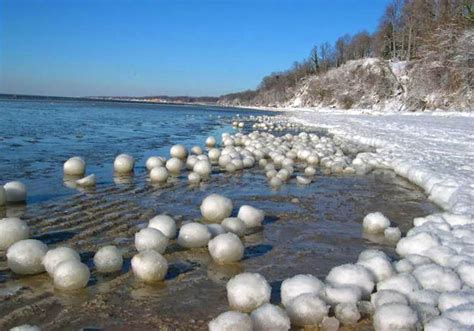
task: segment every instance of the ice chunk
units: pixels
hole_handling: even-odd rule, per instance
[[[365,259],[357,262],[358,265],[361,265],[371,271],[375,277],[376,282],[379,282],[392,276],[394,272],[392,265],[388,259],[380,256],[373,256],[375,257]]]
[[[287,279],[282,282],[281,289],[281,303],[285,306],[293,299],[298,296],[305,293],[312,293],[318,295],[323,291],[324,285],[319,279],[311,275],[305,275],[301,274]]]
[[[335,287],[331,286],[327,286],[324,288],[323,295],[324,299],[330,304],[334,306],[340,303],[356,303],[360,300],[362,296],[362,292],[360,287],[347,285],[348,286],[339,286]]]
[[[396,250],[399,255],[403,257],[409,254],[419,254],[433,247],[440,245],[439,239],[434,235],[428,233],[422,232],[424,233],[419,233],[411,236],[405,237],[400,240],[397,245]]]
[[[255,310],[251,313],[251,317],[253,324],[254,331],[266,331],[270,330],[275,331],[286,331],[290,329],[290,320],[285,310],[277,306],[267,303],[261,306]]]
[[[42,261],[48,250],[47,246],[39,240],[29,239],[24,240],[20,240],[9,247],[6,255],[8,267],[15,273],[19,274],[28,275],[40,273],[45,271]]]
[[[254,310],[270,300],[271,290],[270,286],[263,276],[257,273],[241,273],[230,279],[227,284],[227,296],[230,307],[243,312],[250,312]]]
[[[18,219],[20,218],[16,218],[10,217],[12,218],[6,218],[0,219],[0,251],[8,249],[12,245],[18,241],[28,239],[29,235],[29,228],[25,221]]]
[[[385,229],[389,227],[390,223],[389,219],[379,212],[374,212],[376,213],[371,213],[365,216],[363,220],[363,228],[365,232],[370,233],[383,233]]]
[[[237,217],[242,220],[245,224],[246,228],[250,228],[257,227],[261,226],[264,219],[265,214],[264,211],[248,205],[244,205],[240,207]]]
[[[412,273],[424,289],[433,290],[440,292],[451,291],[459,290],[462,285],[461,281],[455,272],[448,268],[445,268],[435,264],[428,264],[417,267]]]
[[[217,317],[209,322],[209,331],[253,331],[252,321],[250,317],[246,314],[234,311],[229,311],[221,314]]]
[[[457,267],[456,270],[461,279],[467,286],[474,287],[474,262],[463,261],[465,262],[461,262]]]
[[[217,236],[213,239],[209,241],[208,246],[210,254],[214,261],[221,264],[228,263],[236,262],[242,259],[244,254],[244,247],[239,237],[232,233],[225,233]]]
[[[287,312],[293,325],[301,327],[306,326],[316,326],[322,322],[323,318],[328,315],[329,307],[322,299],[315,294],[310,293],[306,293],[298,296],[289,302],[286,307]]]
[[[341,303],[335,306],[335,315],[338,320],[344,325],[352,325],[357,323],[357,322],[361,317],[361,316],[355,303]]]
[[[418,322],[418,318],[417,314],[413,309],[406,305],[397,303],[392,303],[380,306],[376,311],[374,315],[374,327],[376,331],[398,331],[396,330],[405,331],[416,330]]]
[[[420,289],[420,285],[416,279],[411,274],[405,273],[400,273],[402,274],[395,275],[377,284],[377,291],[384,290],[393,290],[409,296],[409,293]]]
[[[75,290],[86,287],[90,277],[90,271],[86,265],[77,260],[65,260],[59,264],[55,267],[53,276],[54,280],[54,284],[56,288],[63,290]]]
[[[398,303],[408,305],[408,301],[405,295],[395,290],[379,290],[379,291],[373,294],[372,293],[371,300],[372,303],[376,309],[381,306],[388,303]]]
[[[335,286],[353,285],[361,288],[363,297],[369,297],[374,287],[374,277],[371,272],[364,267],[359,265],[349,264],[345,264],[340,266],[335,267],[331,270],[326,278],[327,282],[332,285]]]

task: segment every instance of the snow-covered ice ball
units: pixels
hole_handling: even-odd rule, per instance
[[[427,304],[433,306],[437,306],[438,304],[439,297],[439,293],[433,290],[426,290],[422,289],[424,290],[420,290],[412,292],[408,294],[408,298],[411,304]]]
[[[79,186],[84,187],[91,187],[96,185],[96,177],[94,173],[83,178],[76,180],[76,184]]]
[[[170,154],[172,158],[177,158],[182,160],[186,159],[187,153],[186,147],[180,144],[175,144],[177,145],[173,145],[170,150]]]
[[[172,174],[176,175],[179,174],[182,169],[184,165],[182,161],[179,158],[173,157],[168,160],[167,161],[165,165],[166,169]]]
[[[375,277],[376,282],[379,282],[392,276],[394,272],[392,265],[388,259],[380,256],[374,256],[374,257],[362,260],[357,262],[357,264],[362,266],[366,268],[372,272]]]
[[[329,307],[319,296],[313,293],[306,293],[298,296],[289,302],[286,307],[287,313],[290,318],[292,324],[296,326],[302,327],[307,326],[316,326],[322,322],[323,318],[328,315]]]
[[[210,254],[214,261],[221,264],[235,262],[239,261],[243,258],[244,250],[244,246],[240,240],[235,234],[231,233],[224,233],[226,234],[221,234],[210,240],[208,245]]]
[[[132,258],[131,263],[132,269],[135,276],[139,279],[146,283],[152,283],[160,281],[164,279],[166,275],[168,268],[168,264],[166,259],[160,254],[153,250],[147,250],[137,254]]]
[[[264,219],[265,215],[264,211],[256,208],[249,205],[242,205],[239,210],[237,217],[242,220],[245,224],[246,228],[250,228],[257,227],[261,226]]]
[[[29,238],[29,228],[25,221],[18,219],[20,218],[16,218],[10,217],[12,218],[5,218],[0,220],[0,250],[5,250],[7,249],[16,242]]]
[[[333,306],[334,306],[340,303],[356,303],[361,300],[362,294],[361,288],[357,286],[353,286],[349,285],[345,286],[339,286],[335,287],[326,285],[324,289],[323,296],[326,301]]]
[[[270,186],[274,188],[278,188],[282,186],[283,184],[282,180],[275,176],[270,179]]]
[[[165,167],[159,166],[151,169],[150,174],[149,174],[151,182],[162,183],[166,182],[169,176],[168,171]]]
[[[64,290],[74,290],[86,287],[90,277],[90,272],[87,266],[79,261],[75,260],[66,260],[57,265],[53,272],[54,284],[56,288]]]
[[[251,318],[246,314],[240,312],[234,311],[228,311],[221,314],[217,317],[209,322],[209,331],[253,331],[253,327]]]
[[[161,157],[156,156],[152,156],[148,158],[146,162],[146,167],[148,171],[151,171],[153,168],[158,167],[163,167],[165,163],[163,158]]]
[[[443,312],[443,316],[449,319],[453,320],[466,326],[471,326],[471,328],[474,324],[474,305],[473,303],[469,303],[451,308]]]
[[[399,255],[403,257],[409,254],[418,254],[418,255],[431,248],[440,245],[439,239],[434,235],[424,232],[419,233],[414,235],[402,238],[397,244],[396,251]]]
[[[202,148],[200,146],[196,145],[197,146],[193,146],[191,149],[191,153],[195,154],[196,155],[201,155],[203,152]]]
[[[442,313],[443,312],[454,307],[474,302],[474,290],[462,290],[464,291],[459,291],[447,292],[441,293],[438,300],[438,307]]]
[[[170,239],[174,239],[176,236],[177,228],[176,223],[172,217],[165,214],[161,214],[154,217],[149,221],[148,226],[148,227],[153,228],[160,231],[167,237]]]
[[[395,243],[397,243],[401,238],[401,232],[399,228],[397,227],[389,227],[384,230],[384,236],[387,241],[394,244]]]
[[[360,253],[358,259],[358,261],[361,261],[373,258],[374,257],[379,257],[389,260],[388,256],[383,251],[376,249],[366,249]]]
[[[272,304],[266,303],[261,306],[255,310],[251,313],[251,318],[253,322],[254,331],[286,331],[290,329],[290,320],[286,312],[281,308]]]
[[[42,262],[46,271],[50,276],[54,275],[55,268],[62,262],[70,260],[81,261],[80,256],[76,251],[68,247],[58,247],[48,251],[43,258]]]
[[[226,232],[226,230],[219,224],[208,224],[206,225],[211,235],[211,238],[215,238],[217,236],[221,234],[225,234]]]
[[[371,301],[375,308],[377,308],[385,304],[392,303],[398,303],[408,305],[408,301],[407,297],[403,294],[395,290],[381,290],[371,295]]]
[[[315,175],[316,173],[316,169],[313,167],[311,166],[307,166],[309,167],[306,167],[304,171],[305,175],[310,177]]]
[[[234,233],[235,234],[240,237],[244,235],[246,230],[246,228],[245,224],[242,220],[237,217],[228,217],[223,220],[221,224],[224,229],[228,232]]]
[[[132,172],[135,164],[135,160],[134,159],[131,155],[125,154],[120,154],[115,158],[114,165],[114,170],[118,173],[128,173]]]
[[[410,292],[413,292],[421,289],[419,284],[415,277],[408,273],[400,273],[389,278],[377,284],[377,291],[384,290],[394,290],[406,295],[409,295]]]
[[[188,182],[191,184],[196,184],[200,183],[202,179],[200,175],[198,173],[194,172],[190,172],[188,175]]]
[[[227,284],[227,296],[230,307],[243,312],[250,312],[270,301],[271,290],[270,286],[263,276],[257,273],[250,273],[246,272],[237,275],[230,279]]]
[[[451,269],[442,267],[436,264],[428,264],[417,267],[413,272],[413,275],[424,289],[433,290],[440,292],[453,291],[461,289],[462,283],[457,274]]]
[[[11,328],[10,331],[41,331],[41,328],[35,325],[24,324],[22,325],[21,325]]]
[[[363,228],[364,232],[371,233],[375,234],[384,233],[384,230],[388,228],[390,226],[390,222],[389,219],[379,212],[373,212],[375,213],[370,213],[364,217],[363,222]]]
[[[76,157],[72,157],[65,162],[63,166],[63,168],[64,174],[74,176],[79,176],[84,174],[85,173],[86,165],[85,161],[80,157],[74,156]]]
[[[293,299],[302,294],[306,293],[310,293],[318,295],[323,291],[324,285],[319,279],[312,275],[306,274],[301,274],[284,280],[281,285],[281,303],[285,306]]]
[[[210,136],[206,139],[206,143],[205,141],[207,147],[214,147],[216,144],[216,138],[212,136]]]
[[[48,249],[45,244],[38,240],[30,239],[20,240],[9,247],[6,254],[8,267],[15,273],[20,274],[28,275],[41,273],[45,271],[42,261]]]
[[[123,263],[123,259],[122,254],[117,247],[112,245],[101,247],[94,256],[93,260],[96,268],[98,272],[103,273],[110,273],[115,272],[121,270]]]
[[[168,245],[169,240],[167,236],[164,235],[161,231],[151,227],[148,227],[141,230],[135,234],[135,246],[137,251],[141,252],[147,250],[153,250],[161,254],[164,253]]]
[[[374,287],[374,277],[371,272],[364,267],[359,265],[349,264],[345,264],[333,268],[329,273],[326,279],[328,283],[334,286],[338,286],[351,285],[357,286],[361,288],[363,297],[369,297]]]
[[[335,315],[336,317],[342,324],[347,325],[352,325],[357,323],[361,317],[361,315],[358,310],[357,305],[354,303],[341,303],[335,306]]]
[[[213,148],[208,151],[208,156],[210,160],[214,162],[218,160],[221,154],[220,150],[216,148]]]
[[[473,262],[463,261],[465,262],[461,262],[457,267],[456,270],[458,274],[462,280],[467,286],[472,287],[474,288],[474,264]],[[1,234],[1,229],[0,232]]]
[[[0,185],[0,206],[4,206],[5,205],[7,201],[6,192],[3,186]]]
[[[5,184],[4,187],[7,202],[22,202],[26,201],[27,195],[27,191],[26,186],[22,183],[18,181],[12,181]]]
[[[198,174],[202,177],[207,177],[211,174],[212,170],[211,164],[206,160],[201,160],[197,162],[196,163],[193,168],[193,171]]]
[[[418,321],[418,317],[416,312],[411,308],[407,305],[396,303],[391,303],[379,306],[374,315],[374,320],[373,324],[376,331],[415,331],[417,327]]]
[[[228,217],[232,214],[233,205],[231,200],[221,195],[217,194],[211,194],[204,199],[200,207],[201,213],[204,218],[209,221],[214,222],[219,222]]]
[[[206,225],[200,223],[192,222],[183,225],[180,230],[177,241],[180,246],[188,248],[197,248],[206,246],[211,238],[211,234],[208,229]]]

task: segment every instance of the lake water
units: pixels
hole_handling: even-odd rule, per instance
[[[10,206],[0,211],[0,215],[19,216],[28,222],[34,238],[40,239],[51,247],[66,245],[75,248],[91,270],[91,279],[86,289],[70,292],[57,291],[47,273],[23,278],[8,271],[4,252],[0,252],[0,330],[24,323],[36,324],[48,330],[66,330],[90,327],[120,330],[138,329],[205,330],[208,321],[227,309],[225,285],[229,278],[243,271],[260,272],[272,285],[272,303],[279,303],[279,287],[282,280],[298,273],[311,273],[323,280],[331,268],[342,263],[355,262],[360,251],[368,247],[380,248],[393,256],[393,248],[368,241],[362,236],[361,221],[368,212],[381,211],[403,230],[408,228],[413,217],[428,215],[437,210],[419,189],[391,172],[376,171],[364,176],[350,175],[322,175],[319,171],[312,185],[298,186],[293,181],[278,190],[270,189],[262,169],[256,168],[231,174],[214,169],[211,179],[199,186],[188,186],[185,173],[164,185],[150,185],[144,164],[149,155],[168,156],[170,145],[182,143],[189,147],[203,145],[206,137],[234,131],[229,122],[238,114],[255,115],[268,113],[215,107],[159,105],[74,101],[0,100],[0,183],[18,179],[27,185],[29,194],[27,206]],[[165,282],[152,286],[137,282],[130,270],[130,259],[135,254],[134,235],[150,218],[159,213],[170,213],[180,225],[183,221],[200,220],[199,204],[209,193],[221,193],[232,199],[235,207],[248,203],[263,209],[267,214],[262,231],[245,236],[245,258],[239,263],[223,266],[214,264],[206,249],[183,250],[173,241],[164,254],[170,265]],[[64,161],[75,154],[84,157],[87,162],[87,173],[96,173],[99,185],[93,190],[81,191],[64,185],[62,167]],[[118,246],[124,254],[125,263],[122,272],[105,276],[95,273],[92,260],[94,254],[100,247],[110,244]],[[134,175],[126,178],[114,178],[112,167],[115,155],[127,152],[136,158],[137,164]]]

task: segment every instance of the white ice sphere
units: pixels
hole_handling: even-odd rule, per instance
[[[426,290],[422,289],[424,290],[420,290],[412,292],[408,294],[408,298],[410,302],[410,304],[427,304],[432,306],[436,306],[438,305],[439,297],[440,294],[438,292],[431,290]]]
[[[214,238],[219,235],[227,233],[226,232],[226,230],[219,224],[208,224],[206,225],[211,235],[211,238]]]
[[[451,269],[442,267],[436,264],[428,264],[417,267],[413,272],[413,275],[424,289],[433,290],[440,292],[453,291],[461,289],[462,283],[457,274]]]
[[[244,250],[244,246],[238,236],[232,233],[225,233],[217,236],[213,239],[209,241],[208,245],[210,254],[213,259],[216,263],[222,264],[235,262],[239,261],[243,258]]]
[[[246,230],[246,226],[244,222],[240,219],[237,217],[230,217],[224,219],[221,224],[224,229],[228,232],[234,233],[235,234],[240,237],[244,235]]]
[[[168,264],[166,259],[160,254],[153,250],[147,250],[137,254],[132,258],[131,263],[132,269],[135,276],[142,281],[146,283],[152,283],[160,281],[164,279],[166,275],[168,268]]]
[[[131,155],[125,154],[120,154],[115,158],[114,165],[114,170],[118,173],[128,173],[132,172],[135,164],[135,160],[134,159]]]
[[[415,277],[408,273],[400,273],[389,278],[377,284],[377,291],[384,290],[392,290],[397,291],[403,294],[408,295],[412,292],[416,291],[421,289],[419,284]]]
[[[335,315],[338,320],[344,325],[352,325],[357,323],[361,317],[361,315],[355,303],[341,303],[335,306]]]
[[[207,147],[214,147],[216,144],[216,138],[212,136],[210,136],[206,139],[206,143],[205,141]]]
[[[29,228],[25,221],[21,220],[18,218],[10,217],[12,218],[8,218],[0,219],[0,250],[5,250],[15,243],[21,240],[28,239],[29,235]]]
[[[166,182],[169,176],[168,171],[165,167],[159,166],[151,169],[150,174],[149,174],[151,182],[163,183]]]
[[[306,293],[300,295],[296,297],[288,303],[286,307],[287,313],[290,318],[292,324],[296,326],[302,327],[307,326],[316,326],[328,315],[329,307],[319,296],[313,293]]]
[[[186,159],[187,153],[186,147],[180,144],[175,144],[177,145],[173,145],[170,150],[170,154],[172,158],[177,158],[182,160]]]
[[[310,293],[318,295],[323,291],[324,285],[319,279],[312,275],[306,274],[301,274],[284,280],[281,285],[281,301],[284,306],[287,306],[290,301],[300,295],[306,293]]]
[[[76,180],[76,184],[83,187],[91,187],[96,185],[96,177],[94,173],[83,178]]]
[[[153,250],[161,254],[164,253],[168,245],[169,240],[167,236],[166,236],[160,231],[152,227],[148,227],[141,230],[135,234],[135,246],[137,251],[141,252],[147,250]]]
[[[56,266],[53,276],[54,280],[54,284],[56,288],[63,290],[75,290],[86,287],[90,277],[90,272],[87,266],[79,261],[75,260],[65,260]]]
[[[408,305],[408,301],[407,297],[403,294],[395,290],[381,290],[371,295],[371,301],[375,308],[377,308],[382,305],[392,303],[396,303]]]
[[[265,215],[264,211],[256,208],[249,205],[242,205],[239,210],[237,217],[242,220],[245,224],[247,229],[248,228],[252,228],[261,226],[264,219]]]
[[[22,325],[21,325],[11,328],[10,331],[41,331],[41,328],[35,325],[24,324]]]
[[[180,173],[184,165],[182,161],[179,158],[173,157],[166,161],[166,168],[170,173],[175,175]]]
[[[360,287],[354,286],[339,286],[335,287],[326,285],[323,291],[323,296],[326,302],[334,306],[340,303],[356,303],[361,300],[362,294]]]
[[[266,303],[261,306],[255,310],[251,313],[251,318],[253,322],[254,331],[287,331],[291,328],[290,320],[286,312],[281,308],[272,304]]]
[[[98,272],[103,273],[108,273],[115,272],[121,270],[123,263],[123,259],[122,254],[117,247],[112,245],[108,245],[103,247],[98,250],[93,259],[96,268]]]
[[[65,261],[73,260],[81,262],[80,255],[76,251],[68,247],[58,247],[48,251],[44,257],[42,262],[46,271],[50,276],[54,275],[55,268],[61,263]]]
[[[165,163],[163,159],[163,158],[156,156],[152,156],[148,158],[146,162],[146,167],[148,171],[151,171],[153,168],[158,167],[163,167]]]
[[[401,232],[399,228],[397,227],[389,227],[384,230],[384,236],[388,242],[389,241],[391,243],[397,243],[401,238]]]
[[[474,262],[465,261],[463,262],[462,262],[457,266],[456,270],[462,281],[468,286],[474,288]],[[1,229],[0,232],[1,234]]]
[[[15,273],[20,274],[28,275],[41,273],[45,271],[42,261],[48,249],[45,244],[38,240],[30,239],[20,240],[9,247],[6,254],[8,267]]]
[[[203,152],[202,148],[200,146],[196,145],[197,146],[193,146],[191,149],[191,153],[195,154],[196,155],[201,155]]]
[[[270,179],[270,183],[271,187],[276,188],[278,188],[282,186],[283,184],[282,180],[275,176]]]
[[[176,236],[177,228],[176,223],[172,217],[164,214],[161,214],[154,217],[149,221],[148,226],[148,227],[153,228],[160,231],[167,237],[170,239],[174,239]]]
[[[297,176],[296,179],[297,179],[297,183],[301,185],[307,185],[311,183],[311,179],[307,177],[301,176]]]
[[[262,305],[270,301],[271,290],[270,286],[263,276],[257,273],[250,273],[246,272],[237,275],[230,279],[226,285],[228,302],[231,308],[243,312],[250,312],[256,309]]]
[[[217,194],[211,194],[204,199],[200,207],[201,213],[203,217],[207,220],[211,222],[219,222],[228,217],[232,214],[233,205],[231,200],[221,195]]]
[[[362,260],[357,262],[358,265],[361,265],[371,271],[375,277],[376,282],[379,282],[392,276],[394,272],[392,265],[388,259],[380,256],[374,256],[374,257]]]
[[[462,290],[464,291],[459,291],[447,292],[441,293],[438,300],[438,307],[442,313],[443,312],[454,307],[474,302],[474,290]]]
[[[1,206],[5,205],[7,200],[6,193],[6,192],[3,186],[0,185],[0,206]]]
[[[22,202],[26,201],[27,195],[27,191],[26,186],[22,183],[18,181],[12,181],[5,184],[4,187],[7,202]]]
[[[351,285],[357,286],[361,289],[363,298],[368,298],[370,295],[374,287],[374,277],[371,272],[364,267],[359,265],[349,264],[345,264],[333,268],[329,273],[326,279],[328,283],[334,286],[338,286]]]
[[[411,308],[407,305],[396,303],[381,305],[376,311],[374,315],[374,320],[373,324],[376,331],[413,331],[417,330],[418,318],[417,313]]]
[[[358,261],[361,261],[373,258],[374,257],[379,257],[389,260],[388,256],[383,251],[376,249],[366,249],[360,253],[358,259]]]
[[[370,213],[364,217],[363,222],[363,226],[364,232],[377,234],[380,233],[384,233],[384,230],[388,228],[390,226],[390,222],[389,219],[379,212],[373,212],[375,213]]]
[[[211,238],[211,234],[208,229],[206,225],[200,223],[192,222],[183,225],[180,230],[177,241],[180,246],[188,248],[197,248],[206,246]]]
[[[74,156],[76,157],[72,157],[65,162],[63,166],[63,168],[64,174],[74,176],[79,176],[84,174],[86,169],[86,164],[84,160],[80,157]]]
[[[207,177],[211,174],[212,170],[211,163],[210,165],[209,161],[203,160],[199,160],[201,161],[197,161],[193,168],[193,171],[198,174],[202,177]]]
[[[314,176],[316,173],[316,169],[314,167],[310,166],[309,166],[305,168],[304,172],[306,176]]]
[[[234,311],[228,311],[221,314],[217,317],[209,322],[209,331],[254,331],[251,318],[246,314],[240,312]]]
[[[212,161],[217,161],[219,158],[221,154],[220,150],[216,148],[213,148],[208,151],[209,160],[210,159]]]
[[[200,175],[198,173],[194,172],[190,172],[188,175],[188,182],[191,184],[196,184],[200,183],[202,179]]]
[[[474,326],[474,303],[469,303],[471,304],[466,304],[451,308],[443,312],[442,316],[455,321],[466,326],[470,326],[472,331],[472,326]]]
[[[396,252],[403,257],[409,254],[420,254],[427,250],[440,244],[439,239],[434,235],[424,232],[419,233],[414,235],[402,238],[398,243],[396,248]]]

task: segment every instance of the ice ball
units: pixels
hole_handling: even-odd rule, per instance
[[[63,166],[63,170],[65,175],[78,176],[83,175],[85,172],[86,168],[86,164],[84,160],[80,157],[75,156],[69,159],[65,162]]]
[[[135,276],[142,281],[146,283],[152,283],[160,281],[164,279],[166,275],[168,268],[168,264],[166,259],[160,254],[153,250],[147,250],[141,252],[137,254],[132,258],[131,263],[132,269]]]
[[[206,160],[199,160],[201,161],[197,161],[193,168],[193,171],[198,174],[202,177],[207,177],[211,174],[212,170],[211,164]]]
[[[180,144],[176,144],[171,147],[170,152],[171,157],[176,158],[183,160],[185,160],[187,156],[187,152],[186,147]]]
[[[15,243],[21,240],[28,239],[29,235],[29,228],[25,221],[18,219],[20,218],[16,218],[10,217],[12,218],[5,218],[0,220],[0,250],[5,250]]]
[[[122,254],[117,247],[112,245],[101,247],[94,256],[94,263],[96,268],[98,272],[103,273],[110,273],[115,272],[121,270],[123,263],[123,259]]]
[[[153,228],[162,232],[166,237],[170,239],[174,239],[176,236],[177,228],[176,223],[172,217],[165,214],[161,214],[154,217],[149,221],[148,226],[149,228]]]
[[[384,230],[388,228],[390,226],[390,222],[389,219],[379,212],[374,212],[376,213],[371,213],[365,216],[363,220],[363,228],[364,232],[375,234],[384,233]]]
[[[153,168],[158,167],[163,167],[165,163],[164,159],[161,157],[156,156],[152,156],[148,158],[146,162],[146,167],[148,171],[151,171]]]
[[[214,222],[219,222],[228,217],[229,217],[233,209],[233,205],[231,200],[221,195],[215,194],[211,194],[204,199],[200,207],[201,213],[204,218],[209,221]]]
[[[172,158],[170,158],[166,163],[166,168],[171,174],[175,175],[179,174],[183,167],[184,166],[182,161],[178,158],[174,157]]]
[[[197,248],[206,246],[211,238],[211,234],[208,229],[206,225],[194,222],[183,225],[180,230],[177,241],[180,246],[188,248]]]
[[[319,279],[312,275],[306,274],[307,275],[302,274],[286,279],[282,282],[281,289],[281,300],[283,305],[285,306],[293,299],[302,294],[306,293],[310,293],[318,295],[320,294],[324,287],[324,285]]]
[[[114,162],[114,170],[118,173],[128,173],[132,172],[135,164],[135,160],[134,159],[131,155],[125,154],[121,154],[116,157],[116,158]]]
[[[66,260],[57,265],[54,271],[54,284],[56,288],[63,290],[74,290],[86,287],[90,277],[90,272],[87,266],[79,261],[75,260]]]
[[[244,222],[240,219],[236,217],[230,217],[224,219],[221,224],[223,228],[227,231],[235,234],[240,237],[244,235],[246,230],[246,226]]]
[[[281,308],[272,304],[266,303],[261,306],[255,310],[251,313],[251,318],[253,322],[254,331],[286,331],[290,329],[290,320],[286,312]]]
[[[160,231],[152,227],[148,227],[141,230],[135,234],[135,247],[139,252],[147,250],[154,250],[160,254],[164,253],[168,244],[168,238]]]
[[[376,311],[374,315],[374,320],[373,324],[376,331],[385,331],[404,330],[408,331],[412,330],[414,331],[417,329],[418,319],[417,313],[411,308],[407,305],[396,303],[391,303],[380,306]]]
[[[249,205],[244,205],[240,207],[237,217],[241,219],[245,224],[246,228],[250,228],[259,227],[261,226],[264,219],[265,215],[264,211],[256,208]]]
[[[246,314],[240,312],[234,311],[229,311],[221,314],[217,317],[209,322],[209,331],[253,331],[253,327],[251,318]]]
[[[22,183],[18,181],[12,181],[5,184],[4,187],[7,202],[22,202],[26,201],[27,197],[27,191],[26,186]]]
[[[59,264],[65,261],[73,260],[81,262],[80,256],[74,249],[67,247],[58,247],[48,251],[44,257],[42,261],[46,271],[52,277],[56,268]]]
[[[15,273],[20,274],[29,275],[41,273],[45,271],[42,261],[48,249],[45,244],[38,240],[30,239],[20,240],[9,247],[6,254],[8,267]]]
[[[335,306],[335,315],[336,317],[342,324],[347,325],[352,325],[357,323],[361,317],[361,315],[355,303],[341,303]]]
[[[326,279],[328,283],[334,286],[354,285],[360,287],[362,292],[363,297],[369,297],[374,287],[374,277],[371,272],[364,267],[359,265],[349,264],[345,264],[333,268],[329,273]]]
[[[287,312],[292,324],[296,326],[302,327],[307,326],[316,326],[328,315],[329,307],[319,296],[313,293],[306,293],[298,296],[289,302],[286,307]]]
[[[151,182],[158,183],[162,183],[166,182],[169,176],[168,171],[165,167],[161,166],[157,166],[157,167],[152,168],[150,172],[150,178]]]
[[[239,237],[232,233],[225,233],[217,236],[213,239],[209,241],[208,245],[210,254],[213,259],[216,263],[222,264],[235,262],[239,261],[243,258],[244,250],[244,246],[240,240]]]
[[[271,288],[270,286],[263,276],[257,273],[241,273],[230,279],[227,284],[227,296],[230,307],[243,312],[250,312],[256,309],[265,303],[269,303],[271,294]]]

